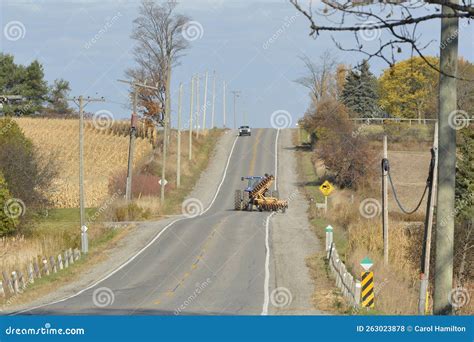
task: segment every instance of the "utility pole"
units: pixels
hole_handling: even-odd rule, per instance
[[[240,97],[241,92],[239,91],[234,91],[236,90],[232,91],[233,97],[234,95],[233,102],[233,128],[236,129],[236,98]]]
[[[125,195],[125,199],[129,202],[132,198],[132,183],[133,167],[134,151],[134,147],[136,136],[136,126],[138,119],[137,111],[138,101],[138,96],[139,88],[145,88],[154,90],[158,90],[159,88],[135,82],[123,80],[118,80],[118,82],[129,84],[133,87],[132,112],[131,117],[130,137],[129,144],[129,148],[127,168],[126,191]]]
[[[191,81],[191,88],[190,103],[190,107],[189,126],[189,159],[191,162],[192,158],[192,140],[193,122],[193,118],[194,112],[193,108],[194,102],[194,76],[193,74]]]
[[[454,242],[455,206],[456,136],[456,131],[449,123],[449,115],[457,109],[457,103],[456,78],[445,75],[457,76],[459,18],[441,18],[440,61],[439,100],[439,112],[438,116],[439,130],[438,144],[439,148],[438,176],[437,199],[436,232],[435,278],[434,299],[434,314],[440,315],[451,314],[452,306],[449,301],[453,283],[453,250]],[[442,15],[452,15],[456,13],[447,6],[442,6]],[[459,3],[454,0],[451,3]]]
[[[389,239],[388,216],[388,165],[386,162],[388,159],[388,148],[387,137],[388,136],[384,135],[383,140],[383,158],[384,162],[382,164],[382,199],[383,217],[382,221],[383,225],[383,247],[384,261],[384,265],[387,266],[389,261]]]
[[[178,108],[178,116],[177,137],[177,178],[176,180],[178,189],[180,187],[181,169],[181,116],[182,104],[183,86],[181,82],[179,86]]]
[[[199,138],[200,128],[199,122],[200,120],[200,110],[201,112],[200,103],[200,78],[198,73],[196,76],[196,99],[197,103],[196,114],[196,134],[197,138]]]
[[[213,79],[212,94],[212,104],[211,123],[211,128],[212,130],[215,126],[215,120],[214,122],[215,116],[215,104],[216,86],[216,73],[214,69],[213,75]]]
[[[165,110],[164,125],[163,149],[162,154],[162,163],[160,193],[160,204],[163,205],[165,200],[166,172],[166,164],[167,152],[169,128],[170,121],[171,103],[170,95],[171,75],[171,66],[169,62],[167,67],[166,86]]]
[[[227,82],[223,81],[223,128],[226,128],[226,83]]]
[[[126,201],[130,201],[132,197],[132,184],[133,170],[134,148],[136,136],[136,127],[138,92],[137,88],[138,87],[134,86],[133,97],[132,112],[131,116],[130,137],[129,145],[128,162],[127,172],[126,187]]]
[[[82,253],[88,253],[88,236],[87,232],[88,228],[85,223],[85,205],[84,182],[84,109],[87,104],[91,102],[104,102],[105,100],[103,97],[99,98],[91,98],[89,97],[85,98],[82,95],[68,100],[75,102],[79,107],[79,179],[80,201],[80,216],[81,238],[81,247]]]
[[[432,153],[433,167],[430,171],[430,178],[431,178],[429,191],[428,195],[427,210],[425,222],[424,243],[421,264],[421,278],[419,298],[419,304],[418,313],[422,315],[426,314],[427,292],[428,292],[429,278],[430,260],[431,244],[432,230],[436,193],[438,158],[438,123],[435,123],[434,135]]]
[[[204,99],[203,118],[203,123],[202,128],[204,132],[206,129],[206,121],[207,105],[207,101],[208,83],[208,73],[206,70],[205,77],[205,84],[204,95]]]

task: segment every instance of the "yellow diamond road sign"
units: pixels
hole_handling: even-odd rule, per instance
[[[319,188],[321,192],[324,196],[329,196],[332,192],[334,189],[333,185],[329,182],[326,180]]]

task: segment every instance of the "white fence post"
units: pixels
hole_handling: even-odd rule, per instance
[[[58,258],[58,264],[59,270],[63,270],[64,267],[61,254],[58,254],[57,260]]]
[[[13,288],[15,293],[19,293],[20,291],[18,281],[17,275],[16,271],[12,271],[11,275],[12,277],[12,282]]]
[[[57,268],[55,260],[53,256],[50,256],[49,261],[50,261],[51,271],[53,273],[57,273]]]
[[[69,261],[68,252],[66,249],[64,252],[64,267],[67,268],[69,267]]]
[[[355,305],[358,306],[360,305],[361,287],[361,284],[359,280],[356,280],[355,287],[354,295]]]
[[[32,262],[31,261],[28,265],[27,269],[28,275],[28,280],[32,285],[34,282],[34,270]]]
[[[48,262],[46,258],[44,256],[42,260],[43,266],[43,271],[46,276],[47,276],[51,273],[50,272],[48,265]]]
[[[69,263],[72,265],[74,262],[74,258],[72,250],[72,248],[69,248],[68,253],[69,259]]]

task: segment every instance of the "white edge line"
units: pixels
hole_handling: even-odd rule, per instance
[[[265,247],[266,251],[265,262],[265,267],[264,290],[264,301],[261,315],[268,315],[269,301],[269,290],[270,268],[270,254],[271,254],[269,242],[269,227],[270,219],[276,212],[272,212],[271,214],[267,216],[265,226]],[[277,177],[278,161],[278,140],[280,129],[277,129],[277,134],[275,140],[275,191],[277,188],[277,180],[276,175]]]
[[[75,297],[96,286],[102,282],[106,280],[129,264],[149,247],[170,227],[177,222],[190,218],[184,217],[175,220],[171,222],[162,229],[150,242],[124,263],[104,277],[94,283],[74,294],[65,298],[30,308],[8,314],[11,315],[17,315],[26,312],[38,309],[43,307],[52,305],[63,302],[70,299]],[[209,205],[199,216],[200,216],[207,212],[211,208],[217,197],[221,187],[225,179],[230,161],[237,141],[239,137],[235,137],[234,142],[230,151],[220,184],[219,184],[213,199]]]

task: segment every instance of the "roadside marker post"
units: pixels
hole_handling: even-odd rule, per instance
[[[326,236],[326,243],[325,248],[326,246],[326,251],[330,251],[329,250],[332,244],[333,240],[333,227],[330,225],[329,225],[325,228]]]
[[[369,271],[365,272],[362,272],[361,277],[361,284],[362,290],[361,294],[362,300],[362,307],[373,308],[374,308],[374,287],[373,272]]]
[[[373,262],[370,258],[366,257],[360,263],[364,270],[361,274],[361,280],[360,284],[361,288],[361,307],[374,308],[374,279],[373,272],[369,269],[373,266]]]

